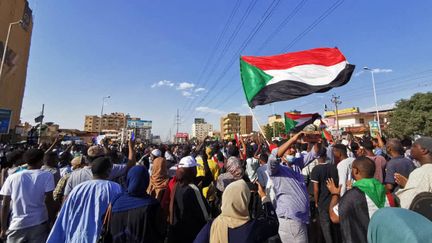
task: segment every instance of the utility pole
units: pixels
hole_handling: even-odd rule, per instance
[[[274,110],[274,106],[273,104],[269,104],[272,106],[272,114],[273,112],[272,116],[274,116],[275,120],[274,120],[272,125],[273,129],[273,138],[277,137],[276,136],[276,125],[275,127],[276,115]]]
[[[41,144],[42,140],[41,139],[41,131],[43,122],[44,112],[44,103],[42,106],[41,117],[39,126],[38,137],[38,144]]]
[[[331,101],[335,106],[336,125],[338,137],[339,137],[339,126],[338,109],[338,104],[339,106],[342,102],[340,100],[340,96],[335,96],[337,95],[333,94],[331,100]]]
[[[178,143],[178,139],[177,136],[179,132],[179,125],[181,124],[180,120],[179,109],[177,109],[176,122],[176,133],[175,140],[176,144]]]
[[[109,96],[105,96],[103,97],[102,98],[102,102],[101,113],[99,127],[99,135],[103,134],[102,133],[102,128],[103,116],[105,101],[105,99],[109,99],[111,97]]]
[[[0,64],[0,79],[2,74],[4,64],[6,57],[8,44],[11,31],[12,27],[17,24],[22,24],[23,22],[22,20],[18,20],[20,21],[13,22],[9,24],[8,31],[6,37],[5,43],[3,47],[3,51],[2,58]]]
[[[376,112],[376,120],[378,125],[379,131],[380,135],[381,133],[381,127],[380,123],[379,112],[377,98],[375,84],[374,73],[374,69],[368,68],[369,67],[365,67],[362,69],[369,71],[370,71],[372,79],[372,84],[374,97]]]

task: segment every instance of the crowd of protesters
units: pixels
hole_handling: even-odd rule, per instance
[[[334,141],[308,139],[303,131],[285,141],[269,143],[258,135],[243,137],[230,141],[217,141],[209,139],[195,143],[172,145],[143,145],[130,139],[125,147],[105,140],[99,145],[61,145],[61,139],[57,139],[50,145],[0,145],[1,166],[0,193],[2,201],[0,215],[1,237],[4,242],[149,242],[187,243],[298,242],[432,242],[432,137],[420,137],[416,141],[363,137],[359,138],[346,134]]]

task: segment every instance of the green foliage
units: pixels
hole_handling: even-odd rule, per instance
[[[271,139],[273,136],[273,128],[268,124],[263,127],[264,134],[267,140],[270,141],[271,141]]]
[[[417,93],[413,95],[410,99],[404,99],[400,100],[396,103],[396,107],[389,115],[389,121],[388,132],[390,136],[399,138],[410,137],[412,138],[415,135],[432,136],[432,92],[425,93]]]
[[[284,123],[280,122],[276,122],[273,124],[273,128],[274,126],[276,136],[280,136],[280,134],[284,134],[285,132],[285,127]]]
[[[276,122],[271,126],[268,124],[263,127],[264,135],[265,133],[266,138],[270,141],[273,136],[273,135],[280,136],[280,135],[285,133],[285,128],[284,123],[280,122]],[[274,130],[275,128],[275,133],[273,132]]]

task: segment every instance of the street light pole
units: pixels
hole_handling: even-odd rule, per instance
[[[0,67],[0,80],[1,82],[1,77],[5,60],[6,58],[7,48],[10,35],[11,30],[13,25],[20,24],[24,21],[20,20],[19,21],[13,22],[9,24],[9,26],[6,38],[5,44],[3,48],[3,53],[1,62]]]
[[[336,126],[337,131],[337,135],[338,139],[340,137],[339,134],[340,132],[339,131],[340,127],[339,126],[338,105],[342,104],[342,102],[340,100],[340,96],[335,96],[337,95],[333,94],[331,100],[332,103],[334,103],[335,107]]]
[[[101,135],[102,129],[102,125],[103,113],[105,101],[105,99],[109,99],[111,97],[109,96],[105,96],[102,98],[102,102],[101,113],[99,127],[99,135]]]
[[[369,67],[365,67],[362,69],[369,71],[370,71],[372,79],[373,91],[375,104],[376,112],[376,117],[378,125],[379,132],[381,135],[381,130],[379,114],[378,107],[376,92],[375,84],[374,73],[373,69],[367,68]]]

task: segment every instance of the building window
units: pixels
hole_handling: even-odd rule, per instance
[[[360,124],[364,124],[364,118],[360,118],[359,121]]]

